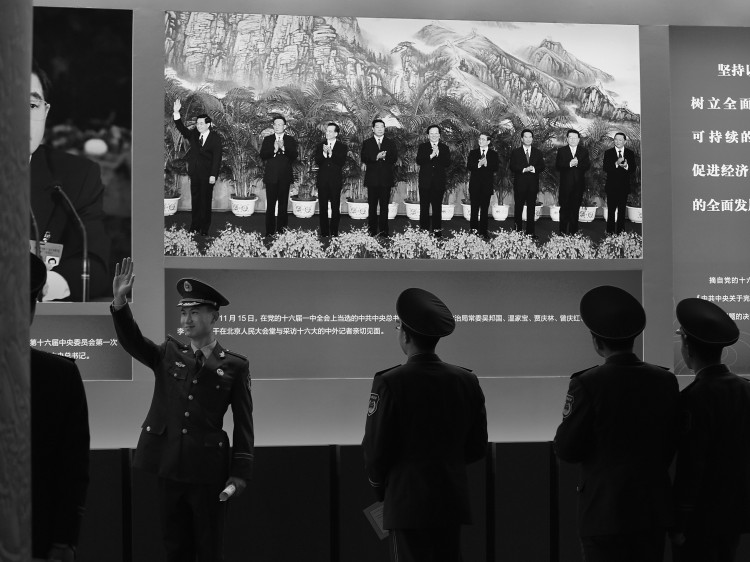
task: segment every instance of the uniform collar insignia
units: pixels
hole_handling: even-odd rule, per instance
[[[223,352],[222,350],[219,354],[220,359],[221,358],[224,358],[225,356],[224,350]]]

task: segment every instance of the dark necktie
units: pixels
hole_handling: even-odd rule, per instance
[[[527,149],[525,149],[525,153],[527,162],[527,165],[530,161],[530,151],[527,147]]]
[[[205,137],[202,133],[200,136],[200,141],[202,146],[204,145],[205,141]]]
[[[485,156],[485,152],[484,148],[481,152],[481,158],[484,158]]]
[[[195,357],[197,365],[198,370],[202,369],[204,364],[204,355],[201,349],[195,351]]]

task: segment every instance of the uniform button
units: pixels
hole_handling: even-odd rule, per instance
[[[197,384],[198,380],[197,379],[193,379],[192,382],[193,384]]]
[[[188,398],[189,400],[193,400],[193,395],[189,395]]]
[[[146,429],[146,431],[151,431],[151,427],[149,426],[147,426]]]
[[[187,428],[183,428],[182,430],[182,434],[187,434],[188,431]]]
[[[189,417],[190,415],[190,413],[186,411],[184,414],[185,417]]]
[[[176,378],[178,376],[177,373],[175,373],[172,375]]]
[[[220,442],[219,445],[220,448],[224,447],[223,446],[223,442]]]
[[[220,388],[219,384],[218,386],[217,384],[216,389],[219,390]]]

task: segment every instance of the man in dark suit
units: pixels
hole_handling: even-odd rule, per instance
[[[178,98],[174,103],[173,110],[173,116],[176,127],[180,132],[190,143],[190,149],[187,155],[188,168],[191,184],[191,198],[192,202],[191,231],[197,231],[205,237],[210,229],[213,190],[220,168],[222,153],[222,144],[221,139],[217,133],[211,129],[212,120],[206,113],[197,116],[195,129],[188,129],[183,123],[180,116],[181,103]]]
[[[490,147],[491,139],[489,133],[481,132],[478,141],[479,147],[470,151],[467,160],[467,166],[470,176],[469,184],[470,212],[470,228],[484,237],[488,237],[488,216],[490,200],[493,192],[494,175],[499,166],[499,158],[497,152]]]
[[[266,189],[266,201],[265,222],[266,236],[271,236],[288,226],[288,205],[290,184],[294,182],[293,163],[298,157],[298,147],[297,142],[292,136],[285,134],[287,126],[285,117],[278,115],[273,118],[273,127],[274,133],[265,137],[261,145],[260,154],[261,159],[265,161],[264,182]],[[274,209],[278,202],[278,210]]]
[[[370,396],[363,447],[367,474],[378,499],[384,502],[384,525],[390,532],[395,560],[403,561],[459,562],[460,558],[460,526],[471,520],[466,465],[485,457],[487,443],[487,423],[484,397],[476,376],[466,369],[442,362],[434,352],[439,339],[452,333],[455,323],[451,312],[438,297],[422,289],[414,288],[403,291],[396,302],[398,342],[408,359],[405,364],[375,374]]]
[[[695,372],[695,380],[681,392],[684,421],[683,433],[677,455],[675,479],[675,494],[677,505],[677,531],[673,537],[676,560],[680,562],[731,562],[735,561],[741,534],[750,532],[750,381],[733,374],[721,360],[724,348],[735,344],[741,334],[735,322],[716,304],[697,298],[688,298],[677,303],[676,314],[680,326],[681,352],[686,365]]]
[[[529,129],[524,129],[521,134],[522,146],[513,149],[510,156],[509,168],[514,175],[514,198],[515,204],[514,217],[515,231],[521,231],[523,227],[523,208],[526,207],[526,235],[535,236],[535,209],[541,173],[545,171],[545,164],[542,152],[538,149],[532,146],[533,140],[533,132]]]
[[[631,176],[636,167],[634,151],[624,147],[626,140],[626,134],[619,132],[614,135],[614,147],[605,151],[603,161],[603,168],[606,174],[605,190],[607,198],[607,206],[608,212],[606,230],[608,234],[618,234],[624,230],[627,198],[629,193]]]
[[[116,268],[113,284],[114,298],[111,311],[120,345],[133,357],[154,371],[155,379],[154,393],[150,409],[143,424],[134,459],[134,466],[158,476],[158,503],[162,525],[162,534],[168,562],[221,562],[223,558],[223,542],[224,504],[219,502],[220,492],[234,490],[236,496],[243,491],[252,472],[254,442],[249,367],[245,357],[222,347],[213,337],[219,307],[228,305],[228,300],[210,286],[196,279],[181,279],[176,287],[183,298],[179,301],[182,329],[191,342],[186,345],[169,336],[160,346],[143,337],[126,300],[134,279],[132,260],[126,258]],[[234,424],[231,462],[228,435],[222,430],[224,415],[231,404]]]
[[[31,438],[32,556],[37,559],[73,562],[75,555],[89,481],[89,445],[90,441],[87,402],[82,379],[74,360],[31,348]],[[47,269],[41,259],[31,253],[30,257],[31,303],[31,321],[33,319],[39,294],[46,282]]]
[[[580,136],[579,132],[570,128],[567,132],[567,145],[558,149],[556,157],[556,168],[559,172],[560,177],[559,194],[560,214],[559,233],[564,234],[575,234],[578,230],[579,212],[585,187],[585,175],[591,166],[588,152],[584,147],[579,146]]]
[[[108,264],[110,248],[110,242],[104,227],[103,198],[104,188],[101,181],[99,166],[90,160],[63,152],[42,144],[48,112],[51,107],[47,100],[50,92],[50,84],[46,74],[35,64],[31,77],[30,121],[31,231],[30,237],[33,242],[41,241],[40,250],[43,258],[52,260],[43,294],[43,301],[66,300],[80,301],[106,294],[109,284]],[[88,295],[83,295],[83,259],[84,239],[79,225],[65,197],[66,195],[80,218],[87,235],[88,271],[89,278]]]
[[[450,150],[448,146],[440,141],[441,129],[438,125],[431,125],[427,130],[429,141],[419,145],[415,162],[420,166],[419,175],[420,217],[420,228],[431,231],[438,237],[442,236],[442,202],[446,187],[447,171],[450,164]],[[430,208],[432,212],[432,218],[430,218]]]
[[[398,158],[398,152],[395,142],[389,138],[385,137],[385,122],[381,119],[375,119],[372,123],[373,136],[363,142],[361,150],[361,162],[366,166],[364,184],[368,193],[368,229],[371,236],[383,235],[387,237],[389,233],[388,226],[388,206],[391,190],[395,183],[394,172],[394,166]],[[380,212],[378,216],[378,205]]]
[[[595,351],[605,359],[605,364],[572,374],[560,425],[554,440],[555,452],[561,460],[580,464],[578,522],[585,562],[662,562],[666,532],[673,522],[671,484],[668,472],[676,449],[679,426],[679,392],[676,377],[665,369],[641,361],[633,352],[634,340],[644,330],[646,319],[643,308],[633,296],[618,287],[600,286],[585,293],[580,304],[581,319],[590,331]]]
[[[340,128],[336,123],[328,123],[326,130],[326,139],[317,146],[314,153],[314,157],[318,166],[317,179],[317,186],[319,202],[320,235],[326,237],[330,235],[335,236],[339,235],[340,204],[342,185],[342,170],[346,161],[348,150],[345,144],[337,139]],[[331,205],[331,215],[329,220],[328,211],[329,200]]]

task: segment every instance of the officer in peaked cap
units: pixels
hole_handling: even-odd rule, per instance
[[[679,428],[679,392],[676,377],[665,369],[641,361],[633,352],[635,339],[645,328],[646,318],[643,308],[631,294],[617,287],[599,286],[587,292],[580,301],[581,320],[590,331],[595,352],[606,360],[604,364],[572,374],[563,412],[563,418],[554,440],[555,453],[562,460],[580,465],[578,520],[581,542],[586,562],[617,561],[662,562],[666,533],[672,522],[671,486],[668,470],[676,448]]]
[[[470,523],[470,508],[465,465],[481,459],[485,454],[487,442],[487,425],[484,397],[476,376],[467,369],[442,362],[434,351],[439,339],[452,333],[455,327],[454,318],[447,306],[435,295],[423,289],[411,288],[401,293],[396,302],[397,319],[396,326],[399,344],[407,359],[405,364],[377,373],[374,378],[369,401],[363,447],[368,477],[378,499],[384,502],[384,527],[391,530],[392,550],[399,561],[435,560],[455,562],[460,560],[460,525]]]
[[[677,504],[677,530],[674,548],[681,561],[693,562],[706,561],[731,562],[736,559],[740,535],[750,532],[750,382],[736,375],[721,361],[723,349],[736,343],[741,334],[734,320],[716,304],[699,298],[689,298],[679,302],[676,309],[681,345],[681,353],[687,367],[695,373],[695,380],[681,392],[684,426],[677,457],[675,480],[675,496]]]
[[[89,479],[89,453],[90,439],[86,396],[81,376],[74,360],[31,347],[30,354],[31,420],[31,437],[32,555],[34,559],[70,561],[74,559],[83,515]],[[32,322],[37,300],[46,282],[47,270],[43,260],[30,253],[30,297]]]
[[[158,479],[158,499],[163,539],[169,562],[220,562],[223,558],[223,533],[225,504],[219,502],[219,495],[226,487],[233,486],[237,495],[242,492],[251,475],[253,464],[254,436],[248,359],[223,347],[214,339],[214,327],[218,317],[218,309],[229,304],[228,300],[210,285],[193,278],[181,279],[177,284],[182,329],[190,341],[187,345],[169,336],[158,346],[143,336],[133,317],[126,298],[134,283],[134,268],[131,258],[127,258],[117,265],[113,282],[114,299],[111,310],[120,344],[127,352],[154,372],[155,384],[151,406],[143,424],[134,459],[134,466],[156,475]],[[224,416],[231,404],[234,423],[231,456],[228,436],[222,429]]]

